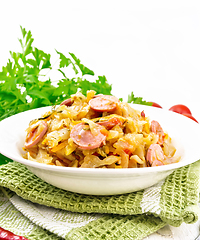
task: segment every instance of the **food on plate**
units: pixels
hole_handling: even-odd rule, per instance
[[[170,137],[162,128],[159,122],[155,120],[150,121],[149,117],[145,115],[145,112],[134,109],[130,104],[121,101],[115,97],[110,95],[96,94],[94,90],[89,90],[86,96],[79,92],[71,96],[71,98],[65,100],[58,106],[52,107],[51,111],[45,113],[39,118],[31,121],[26,131],[27,133],[24,145],[25,154],[24,157],[29,160],[46,164],[66,167],[89,168],[138,168],[159,166],[174,163],[179,161],[180,157],[175,156],[176,149],[172,142]]]

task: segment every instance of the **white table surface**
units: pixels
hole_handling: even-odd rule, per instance
[[[143,239],[146,240],[168,240],[166,239],[175,240],[193,240],[198,236],[199,232],[200,221],[199,221],[195,223],[190,225],[186,224],[183,224],[179,227],[173,227],[168,225],[164,227],[164,228],[153,234]]]
[[[34,46],[52,55],[53,61],[58,59],[55,49],[65,54],[72,52],[89,68],[93,70],[97,75],[105,75],[109,83],[113,85],[112,93],[118,97],[122,97],[127,101],[127,95],[133,91],[134,95],[148,101],[154,101],[167,109],[176,104],[185,104],[190,108],[195,118],[200,122],[200,89],[199,84],[200,80],[200,12],[199,1],[131,1],[104,1],[81,0],[67,1],[62,0],[52,1],[41,0],[29,1],[22,0],[14,1],[0,1],[1,10],[0,19],[0,67],[6,64],[9,57],[9,51],[20,51],[20,45],[17,39],[21,37],[20,25],[31,31],[34,38]],[[191,225],[184,225],[179,228],[171,228],[167,237],[157,234],[152,235],[146,239],[193,239],[197,236],[199,223]],[[52,79],[58,77],[52,74]]]

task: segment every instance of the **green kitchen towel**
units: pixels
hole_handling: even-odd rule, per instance
[[[27,200],[24,200],[9,190],[4,188],[2,191],[5,195],[4,205],[0,197],[0,226],[10,230],[16,234],[24,236],[31,240],[55,239],[80,240],[98,240],[105,239],[103,240],[136,239],[142,239],[146,236],[158,230],[166,224],[159,219],[158,217],[142,215],[134,216],[124,216],[108,214],[75,213],[49,207],[31,202]],[[9,206],[5,206],[5,201],[10,203]]]
[[[31,240],[61,240],[62,238],[52,233],[37,225],[32,222],[13,206],[13,205],[0,189],[0,226],[18,235],[24,236]]]
[[[167,224],[174,226],[180,226],[181,223],[194,223],[198,218],[199,210],[198,203],[199,199],[200,161],[195,163],[178,169],[163,181],[147,189],[140,191],[123,195],[109,196],[93,196],[74,193],[57,188],[43,181],[30,172],[25,166],[17,162],[13,162],[0,166],[0,184],[4,193],[9,199],[15,207],[34,223],[42,228],[46,229],[58,236],[69,239],[141,239],[157,230]],[[38,221],[38,216],[44,215],[38,210],[38,206],[42,206],[46,209],[41,211],[49,214],[47,216],[54,216],[51,223],[44,222],[48,218],[44,216]],[[63,230],[53,229],[57,222]],[[64,221],[63,225],[59,223],[60,219]],[[32,216],[31,212],[37,213],[36,216]],[[53,213],[48,213],[48,211],[53,211]]]

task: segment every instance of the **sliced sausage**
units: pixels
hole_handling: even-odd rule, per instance
[[[26,137],[25,144],[25,148],[27,148],[27,149],[32,147],[36,145],[42,138],[45,134],[48,128],[48,126],[46,122],[44,121],[38,121],[38,122],[34,124],[29,127],[29,131]]]
[[[119,101],[119,99],[113,96],[109,95],[99,95],[95,97],[89,101],[89,104],[92,109],[96,111],[103,112],[110,112],[116,109],[117,105]]]
[[[162,145],[163,144],[165,135],[163,130],[161,126],[157,121],[153,120],[151,123],[150,130],[156,134],[157,134],[159,138],[158,140],[158,144]]]
[[[141,113],[141,117],[145,118],[145,116],[144,109]]]
[[[106,135],[102,133],[105,129],[104,127],[96,124],[97,126],[97,128],[95,130],[95,134],[92,134],[88,124],[83,123],[79,123],[73,127],[71,131],[70,136],[73,140],[79,147],[81,149],[85,150],[94,149],[100,147],[102,143],[106,140]]]
[[[73,102],[71,98],[65,100],[59,105],[62,105],[71,106]]]
[[[98,124],[105,127],[105,128],[109,130],[110,129],[117,125],[118,125],[122,126],[122,122],[119,118],[115,117],[113,117],[109,119],[101,122],[96,123]]]
[[[159,166],[164,165],[163,160],[165,159],[163,151],[160,145],[158,144],[151,144],[147,151],[146,157],[147,161],[150,165],[151,167],[155,166]]]

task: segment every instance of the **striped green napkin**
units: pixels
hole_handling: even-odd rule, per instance
[[[0,226],[31,239],[53,239],[92,240],[99,239],[142,239],[161,228],[167,224],[174,226],[180,226],[183,222],[191,224],[198,220],[199,209],[198,204],[199,199],[200,173],[200,161],[176,170],[164,181],[147,189],[132,193],[114,196],[93,196],[74,193],[54,187],[43,181],[30,172],[25,166],[15,162],[0,166]],[[13,212],[10,218],[8,212]],[[16,225],[16,219],[18,219],[18,223]]]

